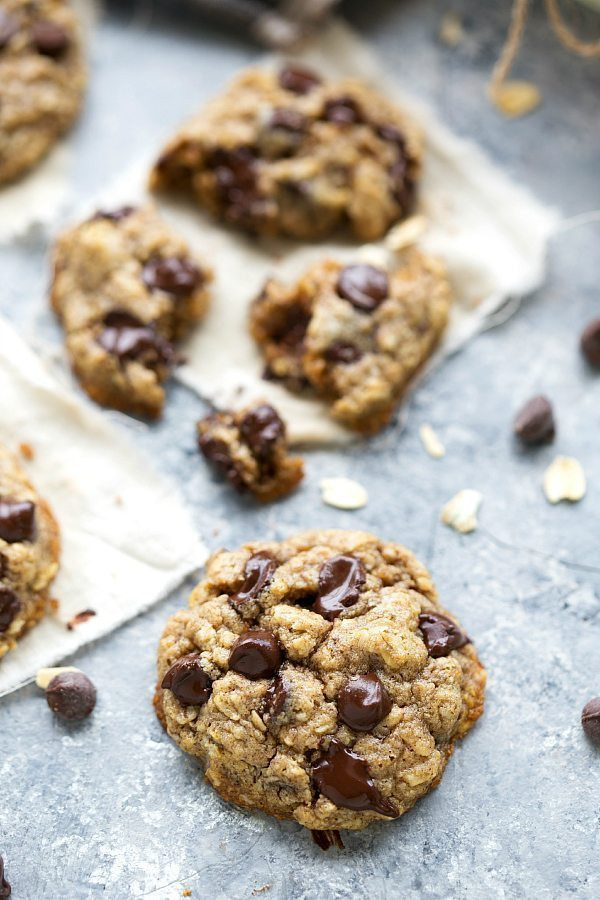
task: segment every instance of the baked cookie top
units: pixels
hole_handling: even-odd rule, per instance
[[[65,0],[3,0],[0,9],[0,184],[10,181],[34,165],[72,123],[79,111],[86,78],[79,32],[76,18]]]
[[[205,312],[209,301],[208,285],[212,279],[211,268],[193,258],[187,244],[165,224],[152,207],[124,208],[99,211],[90,219],[64,233],[58,240],[53,253],[54,274],[51,295],[52,306],[61,318],[66,334],[66,343],[74,371],[89,395],[100,404],[151,418],[160,415],[164,401],[164,383],[176,358],[174,343],[184,337]]]
[[[57,572],[60,551],[58,526],[47,503],[41,499],[14,457],[4,446],[0,445],[0,658],[9,650],[15,647],[17,640],[46,613],[48,605],[48,590]]]
[[[413,249],[391,271],[365,264],[343,265],[337,261],[327,260],[311,266],[295,284],[287,285],[273,279],[269,280],[251,307],[250,330],[265,358],[267,377],[281,381],[292,390],[313,389],[330,404],[332,416],[348,427],[365,434],[376,432],[389,421],[401,396],[410,380],[431,354],[447,323],[452,294],[443,264]]]
[[[404,113],[383,96],[359,81],[324,82],[315,72],[289,64],[278,71],[251,68],[240,74],[225,92],[185,125],[165,148],[151,175],[151,188],[182,190],[218,217],[251,233],[288,236],[308,240],[320,238],[345,225],[361,240],[378,239],[411,209],[420,169],[421,133]]]
[[[361,531],[310,531],[280,542],[254,542],[237,551],[219,551],[209,560],[204,578],[190,596],[189,607],[170,618],[159,646],[156,706],[159,719],[181,748],[202,760],[207,779],[227,801],[296,821],[313,830],[360,829],[377,819],[398,817],[439,782],[457,737],[465,735],[482,712],[485,674],[471,642],[455,619],[441,607],[428,572],[407,549]]]

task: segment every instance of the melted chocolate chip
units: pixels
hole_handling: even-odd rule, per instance
[[[283,659],[283,651],[275,635],[270,631],[262,629],[253,629],[244,633],[237,639],[232,648],[229,659],[229,668],[252,680],[272,677],[278,670]]]
[[[330,559],[322,565],[319,574],[319,592],[312,610],[330,621],[336,618],[347,608],[353,605],[358,601],[360,589],[364,585],[366,578],[365,570],[361,561],[352,556],[339,555]]]
[[[0,553],[0,580],[5,578],[8,574],[9,567],[8,560],[4,554]]]
[[[19,24],[17,19],[6,12],[0,11],[0,51],[4,49],[19,30]]]
[[[115,222],[119,222],[135,212],[135,207],[131,206],[125,206],[112,210],[101,209],[96,211],[91,220],[91,221],[100,220],[107,220]]]
[[[312,767],[312,775],[316,788],[336,806],[359,811],[371,810],[388,817],[397,817],[398,812],[394,805],[380,794],[374,783],[365,760],[347,748],[339,740],[333,739],[327,749],[317,760]]]
[[[78,721],[88,716],[94,709],[96,702],[96,690],[89,678],[80,672],[64,672],[55,676],[49,684],[46,690],[46,697],[48,705],[54,714],[65,720],[72,721]]]
[[[98,338],[98,342],[107,352],[116,356],[122,361],[137,360],[148,366],[163,364],[168,366],[174,362],[174,353],[172,345],[159,334],[153,324],[146,324],[132,314],[124,310],[113,310],[106,315],[103,320],[104,328]]]
[[[467,644],[471,641],[460,629],[456,623],[449,618],[439,613],[428,612],[419,615],[418,624],[423,636],[423,640],[430,656],[436,658],[447,656],[450,652]]]
[[[293,305],[286,309],[281,320],[277,322],[271,334],[272,340],[292,352],[300,352],[302,347],[305,335],[311,318],[310,314],[299,305]]]
[[[21,608],[21,604],[16,594],[8,588],[0,586],[0,633],[6,632]]]
[[[581,720],[584,731],[588,738],[596,745],[600,747],[600,697],[596,697],[588,702],[583,708]]]
[[[392,700],[375,672],[349,678],[338,694],[337,699],[337,705],[340,719],[351,728],[356,731],[365,732],[371,730],[390,713],[392,706]]]
[[[366,264],[345,266],[340,273],[336,288],[338,295],[347,300],[356,308],[365,312],[373,312],[389,295],[389,283],[387,274],[380,269]]]
[[[340,849],[344,849],[344,845],[339,831],[334,829],[328,830],[318,830],[312,829],[311,834],[313,840],[321,850],[326,851],[334,846]]]
[[[580,344],[581,350],[590,365],[596,367],[600,367],[600,317],[591,321],[586,327],[581,335]]]
[[[404,156],[405,154],[406,143],[403,133],[394,125],[387,123],[377,126],[376,132],[381,139],[397,146]]]
[[[236,463],[231,457],[228,445],[223,441],[206,434],[199,436],[198,441],[199,448],[206,460],[214,466],[229,482],[233,487],[241,493],[248,488]]]
[[[540,395],[532,398],[523,406],[515,418],[514,425],[514,433],[524,444],[533,445],[551,442],[555,436],[555,424],[552,406],[546,397]]]
[[[6,880],[5,876],[4,867],[4,860],[0,855],[0,896],[1,900],[7,900],[11,895],[11,887],[10,883]]]
[[[259,199],[257,187],[256,160],[252,151],[244,146],[233,150],[220,149],[214,152],[208,162],[214,173],[218,191],[225,208],[225,216],[235,223],[242,223],[258,210]]]
[[[32,540],[34,534],[35,516],[35,504],[29,501],[18,501],[0,497],[0,538],[8,543],[14,543]]]
[[[316,73],[309,69],[298,65],[287,65],[279,72],[279,85],[286,90],[296,94],[303,95],[310,92],[322,83],[320,78]]]
[[[261,714],[271,720],[276,719],[283,711],[289,694],[289,690],[288,686],[280,674],[279,674],[269,686],[265,694],[261,710]]]
[[[272,456],[276,443],[285,435],[285,425],[274,408],[267,404],[262,404],[247,412],[241,421],[239,427],[241,436],[256,458],[260,460],[267,460]]]
[[[391,166],[389,172],[392,183],[392,195],[402,209],[403,214],[409,213],[413,208],[415,204],[416,194],[416,188],[415,183],[408,172],[408,168],[406,159],[402,158]]]
[[[179,257],[152,257],[143,268],[142,277],[145,284],[150,291],[159,290],[178,298],[189,296],[202,282],[202,275],[199,269],[190,259]]]
[[[333,98],[326,101],[323,112],[323,118],[327,121],[342,125],[347,125],[360,123],[364,121],[363,114],[355,100],[349,96],[342,96],[337,98]]]
[[[245,579],[240,591],[230,597],[230,601],[236,608],[251,600],[255,599],[271,580],[273,574],[277,567],[277,563],[267,551],[261,551],[252,555],[247,561],[244,572]]]
[[[343,341],[335,341],[327,348],[324,355],[327,361],[333,364],[343,364],[345,365],[353,363],[361,359],[363,354],[361,350],[352,343]]]
[[[274,129],[281,129],[295,133],[303,133],[307,127],[307,120],[305,116],[298,111],[288,108],[275,108],[268,122],[268,127]]]
[[[181,704],[185,706],[192,705],[204,705],[208,700],[212,691],[212,682],[207,673],[203,670],[200,655],[196,653],[189,653],[176,661],[167,671],[161,683],[161,688],[170,690]]]
[[[50,20],[40,20],[32,25],[31,32],[31,38],[36,49],[41,54],[53,58],[58,58],[66,51],[70,43],[70,38],[65,28],[61,25]]]

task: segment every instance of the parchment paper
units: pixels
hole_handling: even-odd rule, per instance
[[[102,636],[173,590],[188,574],[202,565],[207,555],[176,487],[158,473],[106,417],[57,383],[43,363],[4,319],[0,317],[0,442],[16,453],[21,443],[30,444],[35,454],[31,462],[20,459],[40,494],[50,503],[61,529],[62,553],[59,573],[50,594],[60,602],[59,614],[47,617],[19,642],[17,649],[6,654],[0,662],[0,696],[32,678],[40,667],[51,665],[88,642]],[[65,623],[84,609],[95,609],[96,615],[70,632]]]

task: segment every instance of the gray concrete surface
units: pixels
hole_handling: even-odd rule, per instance
[[[211,478],[196,456],[192,425],[204,405],[181,387],[173,387],[163,423],[149,429],[131,428],[133,436],[163,469],[179,480],[209,546],[233,545],[258,536],[279,537],[306,526],[365,527],[407,544],[431,567],[445,603],[461,617],[474,637],[490,675],[486,715],[451,761],[441,787],[400,820],[347,838],[347,851],[322,854],[300,827],[228,808],[202,781],[198,768],[163,735],[151,710],[155,647],[164,622],[185,600],[186,588],[74,659],[98,686],[99,702],[93,718],[76,729],[58,724],[33,686],[0,702],[0,845],[16,900],[152,897],[174,900],[187,888],[197,898],[247,898],[262,890],[267,898],[517,898],[598,897],[600,893],[600,754],[583,738],[578,719],[583,702],[600,692],[600,454],[600,378],[586,369],[576,350],[580,328],[599,311],[599,225],[567,231],[552,244],[547,284],[507,323],[480,336],[429,378],[413,399],[405,431],[392,427],[371,442],[344,452],[315,452],[307,456],[308,478],[299,493],[264,510],[236,498]],[[545,99],[539,111],[508,124],[487,104],[483,87],[506,27],[508,3],[356,0],[346,6],[350,19],[378,48],[383,61],[415,91],[434,103],[451,127],[478,140],[507,170],[568,216],[600,206],[599,65],[574,58],[556,43],[538,2],[515,73],[540,85]],[[78,193],[94,192],[144,149],[156,145],[183,116],[259,51],[185,13],[179,3],[113,3],[94,38],[90,100],[76,135]],[[38,235],[0,252],[0,309],[22,323],[35,315],[57,342],[49,315],[33,307],[47,278],[44,242]],[[510,420],[520,402],[539,390],[548,393],[556,405],[559,432],[555,447],[524,454],[511,443]],[[587,471],[590,492],[579,505],[550,507],[540,491],[541,473],[556,451],[578,456]],[[484,493],[480,530],[463,538],[438,523],[439,508],[457,489],[472,486]],[[357,514],[321,506],[317,479],[324,474],[349,474],[368,486],[372,502]],[[469,38],[454,52],[437,43],[439,13],[450,6],[464,12]],[[436,426],[449,451],[441,463],[425,456],[416,431],[423,420]]]

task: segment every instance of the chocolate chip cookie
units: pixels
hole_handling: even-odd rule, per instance
[[[407,253],[398,267],[391,271],[365,264],[344,265],[331,259],[315,264],[295,284],[286,285],[276,280],[269,280],[251,308],[250,330],[266,360],[268,377],[279,380],[293,390],[313,389],[330,404],[332,416],[346,426],[363,434],[374,433],[387,424],[410,380],[429,357],[446,326],[452,295],[444,268],[438,261],[414,250]]]
[[[421,134],[407,116],[381,95],[358,81],[325,82],[314,72],[291,64],[277,71],[250,69],[238,76],[225,93],[184,126],[164,150],[151,175],[151,188],[183,191],[224,221],[255,234],[284,235],[309,241],[320,238],[345,225],[361,240],[375,240],[412,209],[420,170]]]
[[[198,446],[204,456],[227,480],[240,493],[250,492],[261,501],[268,502],[290,492],[303,477],[303,463],[301,459],[288,457],[285,425],[276,410],[268,404],[257,404],[236,412],[221,412],[208,416],[198,423]]]
[[[33,166],[71,125],[79,111],[86,78],[79,33],[75,16],[64,0],[4,0],[0,6],[0,184],[10,181]]]
[[[0,658],[16,646],[18,639],[45,615],[49,601],[49,589],[58,569],[60,547],[58,526],[47,503],[39,497],[20,466],[6,448],[0,445]]]
[[[470,640],[460,624],[440,606],[429,574],[407,549],[364,532],[328,530],[303,533],[281,542],[254,542],[237,551],[219,551],[208,561],[205,576],[190,596],[189,607],[170,618],[160,643],[155,703],[159,720],[182,749],[200,759],[208,781],[227,801],[298,822],[322,835],[341,828],[360,829],[377,820],[397,818],[439,783],[457,738],[465,736],[483,711],[485,673]]]
[[[193,258],[186,243],[171,231],[152,208],[124,208],[99,211],[91,219],[64,233],[57,242],[53,255],[54,275],[50,302],[62,320],[66,333],[66,344],[74,371],[90,397],[102,405],[150,418],[159,417],[164,403],[164,383],[177,359],[174,343],[184,337],[205,312],[209,301],[208,286],[212,278],[210,269]]]

